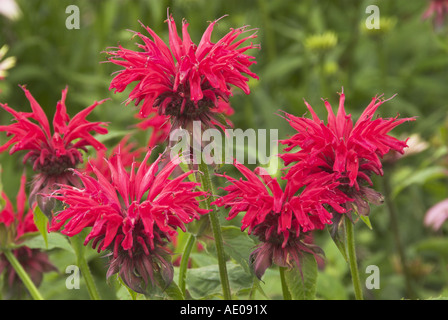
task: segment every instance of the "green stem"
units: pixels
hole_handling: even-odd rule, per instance
[[[182,255],[179,272],[179,287],[183,295],[186,296],[186,281],[185,283],[186,278],[186,274],[188,267],[189,258],[196,240],[194,235],[190,233],[186,244],[185,245]]]
[[[227,271],[225,255],[222,236],[219,218],[217,215],[217,209],[212,207],[211,203],[214,198],[214,191],[207,164],[202,160],[199,165],[199,170],[202,172],[201,179],[203,190],[209,192],[210,196],[205,200],[207,210],[208,209],[213,209],[208,214],[210,221],[214,237],[217,253],[219,270],[221,283],[223,292],[223,296],[225,300],[231,300],[231,294],[229,281]]]
[[[348,254],[350,269],[355,295],[356,300],[363,300],[362,286],[361,285],[356,255],[355,249],[354,228],[352,222],[347,216],[345,226],[346,224],[346,235]]]
[[[42,296],[34,284],[29,276],[15,256],[12,252],[11,250],[7,249],[3,251],[3,252],[10,263],[22,281],[25,286],[28,290],[34,300],[44,300]]]
[[[101,300],[99,293],[97,289],[87,261],[85,257],[85,248],[81,237],[79,234],[70,238],[71,244],[75,252],[77,259],[77,263],[83,277],[87,286],[88,292],[92,300]]]
[[[391,199],[391,188],[389,179],[390,173],[389,168],[385,167],[385,173],[382,179],[385,199],[385,203],[389,214],[392,233],[393,233],[395,245],[399,256],[405,282],[406,289],[406,293],[410,299],[417,298],[413,290],[411,282],[411,275],[409,270],[406,256],[405,251],[401,242],[400,230],[399,229],[398,215],[396,209],[392,200]]]
[[[283,296],[284,300],[292,300],[292,299],[291,295],[287,286],[285,275],[285,267],[279,267],[280,276],[282,289]]]

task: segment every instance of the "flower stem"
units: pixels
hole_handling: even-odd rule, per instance
[[[44,300],[42,296],[32,281],[28,274],[24,269],[11,250],[7,249],[6,248],[3,252],[10,263],[22,281],[25,286],[28,290],[34,300]]]
[[[401,239],[397,212],[393,202],[391,199],[391,187],[389,178],[392,172],[386,172],[382,178],[385,199],[385,203],[389,214],[392,233],[393,234],[397,252],[399,256],[404,278],[405,282],[406,289],[406,293],[410,299],[415,299],[416,296],[413,290],[411,280],[411,276],[408,265],[406,256],[405,251],[401,242]],[[389,168],[385,167],[385,170],[389,171]]]
[[[85,249],[84,245],[80,235],[79,234],[70,238],[71,244],[75,252],[77,259],[77,263],[82,275],[83,275],[85,282],[87,286],[88,292],[92,300],[101,300],[99,293],[97,289],[92,275],[85,256]]]
[[[179,271],[179,287],[183,295],[185,296],[186,290],[186,284],[185,280],[186,278],[186,274],[188,267],[189,258],[196,240],[194,235],[193,234],[189,234],[189,236],[185,245],[182,255]]]
[[[231,300],[231,295],[230,286],[227,271],[226,262],[219,218],[217,215],[217,209],[212,207],[211,203],[214,196],[214,191],[207,164],[202,160],[199,165],[199,169],[202,173],[201,177],[201,181],[203,188],[203,190],[209,192],[210,196],[205,200],[207,209],[213,209],[208,214],[210,221],[214,237],[217,253],[219,270],[221,283],[223,292],[223,296],[225,300]]]
[[[281,282],[283,296],[284,300],[292,300],[291,295],[287,286],[285,275],[285,267],[279,267],[279,270]]]
[[[355,294],[355,298],[358,300],[363,300],[362,286],[361,285],[356,255],[355,248],[354,229],[352,221],[347,217],[345,225],[346,235],[348,254],[351,276]]]

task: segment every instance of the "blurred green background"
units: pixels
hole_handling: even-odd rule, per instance
[[[364,290],[367,299],[400,299],[404,297],[429,298],[448,297],[448,223],[436,232],[423,225],[424,213],[434,204],[448,197],[447,161],[448,91],[448,19],[444,27],[435,30],[431,20],[422,21],[421,17],[430,2],[425,0],[372,0],[368,1],[338,0],[271,1],[263,0],[239,1],[178,0],[174,1],[152,0],[139,1],[101,0],[17,0],[21,15],[15,21],[0,15],[0,46],[7,44],[10,48],[6,56],[16,56],[17,62],[4,81],[0,81],[0,101],[18,110],[29,111],[29,105],[19,85],[24,83],[51,118],[65,85],[69,86],[67,101],[68,114],[73,115],[96,100],[112,98],[97,108],[89,119],[109,122],[110,135],[100,138],[110,147],[126,132],[134,129],[134,138],[144,145],[150,133],[138,131],[131,127],[139,121],[133,117],[137,110],[132,104],[123,106],[129,89],[118,95],[108,90],[112,72],[118,70],[116,66],[102,62],[106,60],[105,50],[119,43],[130,49],[136,49],[131,30],[144,32],[138,21],[150,27],[167,42],[168,36],[165,20],[168,6],[179,26],[183,18],[188,19],[190,36],[197,44],[209,21],[225,16],[216,27],[212,39],[217,40],[230,29],[246,25],[259,30],[255,42],[261,44],[261,50],[251,50],[258,63],[252,67],[261,80],[250,80],[251,92],[248,96],[238,92],[230,99],[235,112],[231,119],[237,128],[278,129],[280,140],[293,132],[283,119],[275,114],[282,110],[301,116],[306,110],[303,99],[307,100],[322,118],[327,118],[322,98],[328,98],[335,108],[338,102],[338,94],[343,88],[346,95],[346,110],[356,118],[376,94],[383,94],[387,98],[397,94],[395,98],[383,105],[378,113],[382,116],[418,117],[418,121],[401,125],[392,133],[398,136],[416,133],[427,143],[427,148],[387,166],[387,177],[375,179],[376,190],[384,191],[384,178],[391,188],[389,197],[396,212],[397,224],[393,224],[387,204],[373,208],[370,218],[372,230],[361,222],[357,224],[357,245],[362,280],[369,276],[363,272],[368,265],[378,265],[381,272],[381,289]],[[347,299],[353,297],[348,269],[325,231],[316,235],[316,240],[327,253],[326,265],[319,273],[318,297],[324,299]],[[3,172],[2,178],[5,191],[12,197],[17,193],[22,166],[19,155],[10,156],[5,153],[0,155]],[[380,30],[368,30],[365,26],[367,5],[380,7]],[[74,4],[80,8],[80,29],[67,30],[65,23],[67,18],[66,7]],[[274,275],[269,270],[263,285],[270,299],[281,298],[281,291]],[[72,293],[44,283],[44,292],[54,298],[75,297]],[[407,278],[401,264],[397,248],[397,236],[401,244],[408,267]],[[0,109],[0,124],[8,124],[11,116]],[[68,258],[57,251],[54,259],[63,266]],[[6,141],[5,134],[0,134],[0,145]]]

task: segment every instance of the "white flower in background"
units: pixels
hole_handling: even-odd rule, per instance
[[[19,18],[21,14],[20,8],[19,7],[15,1],[16,0],[0,0],[0,14],[4,15],[6,17],[11,20],[15,20]]]
[[[2,62],[2,60],[6,54],[8,52],[9,48],[7,45],[3,45],[0,49],[0,80],[2,80],[6,77],[7,73],[7,71],[5,70],[11,69],[16,63],[16,58],[14,57],[9,57],[5,59]],[[0,1],[4,1],[5,0],[0,0]]]

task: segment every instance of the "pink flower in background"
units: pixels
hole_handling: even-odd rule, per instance
[[[422,19],[426,20],[434,16],[434,25],[437,29],[443,26],[445,19],[448,14],[448,0],[430,0],[430,4],[429,5],[425,11],[422,16]]]
[[[440,229],[443,224],[448,218],[448,199],[446,199],[436,204],[429,209],[426,213],[424,219],[424,224],[429,227],[436,231]]]
[[[168,138],[171,131],[171,125],[169,116],[159,115],[156,109],[154,109],[147,118],[142,118],[139,114],[138,117],[144,120],[135,125],[140,129],[145,131],[150,129],[151,133],[150,137],[148,141],[148,147],[152,148],[158,145],[160,145],[167,141]]]
[[[25,188],[26,182],[26,175],[22,174],[19,191],[16,198],[16,208],[14,208],[6,193],[2,192],[2,197],[5,201],[5,206],[0,213],[0,229],[2,224],[6,227],[1,231],[2,237],[6,236],[9,243],[0,243],[1,246],[6,246],[11,244],[20,245],[22,241],[22,236],[31,233],[37,232],[38,230],[34,223],[33,216],[33,212],[31,209],[25,210],[26,198]],[[41,282],[43,277],[43,273],[53,271],[57,271],[56,267],[52,265],[46,253],[42,252],[38,249],[34,249],[24,246],[11,250],[25,270],[29,275],[34,284],[38,286]],[[8,288],[8,294],[12,297],[19,296],[26,291],[19,277],[12,266],[4,255],[0,252],[0,274],[5,271],[5,284]]]
[[[105,177],[109,180],[111,180],[111,174],[108,163],[105,159],[109,161],[119,153],[121,158],[122,163],[125,168],[131,168],[132,164],[136,163],[141,156],[145,149],[138,147],[137,143],[133,142],[129,142],[130,135],[125,135],[119,143],[108,152],[104,149],[99,150],[94,157],[90,157],[84,167],[84,170],[80,170],[89,174],[94,174],[94,168],[100,172]]]
[[[55,183],[76,184],[78,180],[66,169],[75,167],[84,160],[81,151],[87,152],[87,146],[91,146],[98,150],[105,149],[105,146],[93,137],[92,133],[107,134],[106,123],[102,122],[89,122],[86,118],[93,110],[97,106],[105,101],[96,102],[71,118],[68,116],[65,103],[68,88],[63,89],[61,100],[57,103],[56,110],[53,120],[53,130],[50,129],[50,124],[44,111],[28,90],[22,86],[24,92],[31,105],[32,112],[19,112],[0,102],[0,106],[14,117],[12,125],[0,126],[0,132],[5,132],[10,139],[0,147],[0,153],[10,148],[9,153],[13,154],[19,151],[27,151],[23,159],[24,164],[27,160],[33,165],[33,169],[36,173],[33,181],[29,201],[32,208],[37,201],[45,214],[51,215],[52,204],[47,201],[46,197],[37,196],[40,194],[48,194]]]
[[[213,202],[218,206],[230,207],[228,220],[235,218],[241,212],[245,212],[244,216],[241,221],[241,230],[248,229],[248,233],[258,237],[262,245],[253,252],[251,257],[256,275],[261,278],[265,271],[273,262],[279,266],[290,267],[295,263],[300,266],[300,252],[304,251],[314,253],[317,249],[307,244],[307,232],[317,229],[321,230],[327,225],[332,223],[333,213],[338,214],[347,212],[341,205],[350,200],[344,193],[337,189],[339,182],[335,181],[333,175],[322,172],[289,182],[283,191],[275,178],[271,178],[264,169],[259,167],[253,172],[241,164],[235,161],[235,167],[243,174],[246,179],[236,179],[226,175],[218,175],[226,178],[231,184],[223,189],[228,193]]]
[[[93,165],[92,169],[97,178],[73,170],[82,182],[83,188],[63,185],[53,193],[52,197],[63,202],[65,208],[54,217],[50,231],[62,229],[61,233],[70,236],[74,236],[86,228],[91,228],[85,240],[85,246],[92,240],[92,247],[111,252],[108,276],[118,273],[126,284],[134,291],[143,293],[158,287],[164,288],[173,279],[173,270],[165,246],[176,233],[177,227],[185,231],[185,225],[209,211],[200,208],[197,197],[207,196],[205,192],[195,190],[199,183],[184,181],[193,171],[185,173],[170,181],[169,176],[178,166],[180,159],[173,159],[159,171],[161,156],[151,165],[146,164],[151,154],[149,151],[141,164],[133,163],[129,174],[125,169],[122,157],[119,152],[107,162],[112,177],[110,181]],[[162,279],[156,278],[154,273],[160,273]]]
[[[109,87],[117,92],[123,92],[130,83],[137,82],[128,97],[127,104],[134,100],[136,106],[141,102],[140,115],[144,118],[150,115],[156,108],[159,115],[171,116],[175,127],[180,126],[185,127],[185,122],[193,120],[201,120],[206,126],[218,121],[213,114],[213,110],[217,110],[219,98],[227,102],[232,93],[231,86],[237,87],[249,95],[248,76],[258,79],[257,75],[249,70],[254,58],[245,53],[248,49],[259,48],[251,43],[245,46],[241,45],[248,40],[256,37],[255,32],[238,40],[238,37],[247,32],[245,27],[231,30],[216,43],[211,43],[211,34],[218,20],[213,21],[205,31],[198,46],[192,41],[188,32],[188,23],[184,19],[182,25],[182,40],[178,34],[175,22],[172,16],[168,14],[169,46],[151,29],[145,26],[152,39],[138,32],[134,33],[144,42],[137,46],[143,51],[134,51],[119,46],[116,50],[107,52],[112,56],[109,61],[125,68],[117,72]]]
[[[380,105],[387,101],[375,96],[354,125],[350,114],[346,114],[344,106],[346,96],[341,92],[337,115],[333,114],[333,109],[328,101],[324,101],[328,114],[327,124],[320,120],[310,105],[305,101],[307,107],[311,114],[312,118],[299,117],[286,113],[285,118],[297,132],[291,137],[280,142],[286,145],[285,152],[298,148],[297,152],[280,154],[286,165],[292,164],[286,176],[286,180],[295,179],[294,175],[303,176],[309,172],[320,170],[333,174],[340,183],[340,187],[353,201],[349,205],[361,215],[367,215],[370,210],[368,202],[379,204],[383,201],[381,194],[363,185],[372,185],[371,174],[383,175],[381,160],[389,151],[393,150],[402,154],[407,146],[406,141],[398,140],[388,134],[392,129],[405,122],[415,120],[415,118],[389,118],[373,117],[376,111]]]

